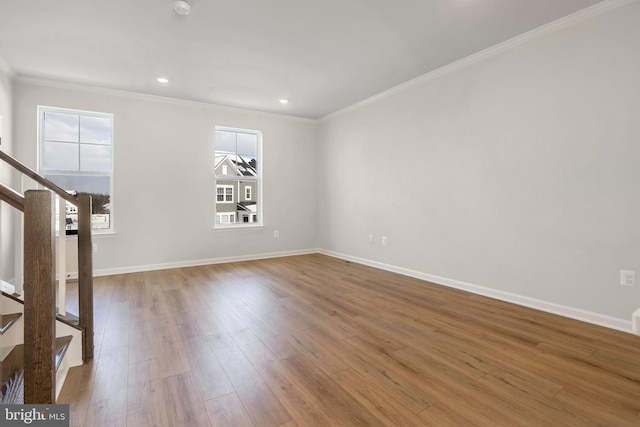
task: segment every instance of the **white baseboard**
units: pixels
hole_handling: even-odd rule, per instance
[[[319,249],[318,252],[325,255],[385,270],[449,287],[458,289],[531,308],[550,313],[628,333],[632,333],[632,322],[617,318],[572,307],[562,305],[524,296],[443,277],[433,275],[366,259],[326,250]]]
[[[633,333],[640,336],[640,309],[639,307],[632,315],[632,323]]]
[[[473,284],[429,274],[392,265],[322,249],[306,249],[301,250],[205,259],[173,262],[94,270],[94,277],[159,270],[255,260],[317,253],[365,265],[423,280],[445,286],[458,289],[554,314],[628,333],[633,333],[632,322],[617,318],[572,307],[554,303]],[[69,279],[77,279],[77,272],[67,274]]]
[[[94,270],[94,277],[121,274],[150,271],[199,266],[226,263],[256,260],[317,253],[318,249],[307,249],[303,250],[289,251],[227,257],[205,259],[154,264],[106,269],[98,269]],[[70,279],[77,279],[77,273],[68,273]]]

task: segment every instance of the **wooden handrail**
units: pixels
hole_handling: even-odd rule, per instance
[[[77,198],[67,192],[52,182],[43,177],[28,167],[7,154],[0,150],[0,160],[4,161],[22,173],[35,181],[41,185],[49,189],[65,200],[77,206],[78,202]]]
[[[91,213],[92,203],[91,194],[81,193],[72,195],[5,153],[0,150],[0,159],[48,190],[29,190],[23,195],[0,183],[0,200],[7,202],[24,213],[24,270],[25,292],[29,297],[25,299],[24,342],[29,351],[25,351],[25,403],[42,404],[50,404],[55,402],[55,351],[54,347],[55,339],[55,244],[53,240],[55,229],[53,222],[54,213],[52,192],[78,207],[78,292],[79,314],[78,322],[83,334],[82,343],[83,361],[86,362],[94,358],[93,287],[92,239]],[[63,238],[63,227],[59,234]]]
[[[8,203],[15,208],[23,212],[25,208],[25,200],[23,196],[19,193],[12,189],[0,183],[0,199]]]

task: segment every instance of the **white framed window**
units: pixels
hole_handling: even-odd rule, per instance
[[[231,225],[235,227],[257,226],[262,225],[261,187],[262,183],[262,135],[261,131],[222,127],[216,127],[214,135],[214,147],[215,155],[214,162],[216,197],[216,226],[227,227]],[[231,213],[232,208],[234,220],[225,221],[223,218]]]
[[[217,213],[216,216],[216,224],[233,224],[236,222],[235,219],[236,214],[234,213]]]
[[[113,231],[113,115],[108,113],[94,112],[60,108],[39,106],[38,111],[39,135],[39,172],[47,179],[69,192],[88,193],[92,195],[92,227],[94,231]],[[69,203],[67,209],[67,233],[72,234],[77,228],[77,214]]]
[[[217,193],[216,203],[234,203],[233,193],[233,189],[234,189],[233,185],[216,185],[216,195]]]

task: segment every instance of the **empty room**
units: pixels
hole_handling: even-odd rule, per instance
[[[640,426],[640,112],[640,0],[491,0],[222,2],[218,0],[0,1],[0,302],[1,420],[8,423],[41,403],[70,426]]]

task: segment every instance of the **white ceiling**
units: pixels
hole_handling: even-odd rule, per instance
[[[185,17],[177,15],[170,0],[0,0],[0,56],[17,75],[50,79],[312,118],[319,118],[438,68],[545,24],[598,3],[603,0],[211,0],[191,0],[191,14]],[[159,75],[170,77],[171,82],[163,86],[154,80]],[[291,99],[289,105],[280,105],[278,98]]]

